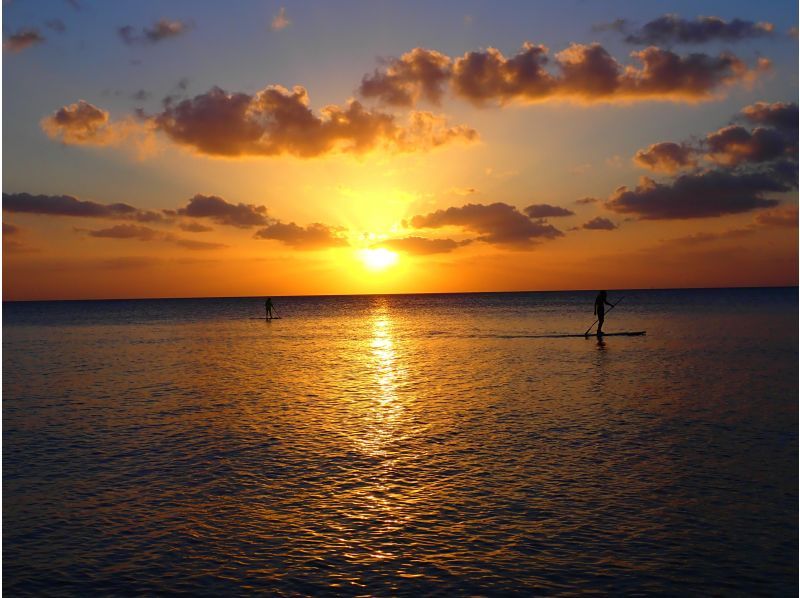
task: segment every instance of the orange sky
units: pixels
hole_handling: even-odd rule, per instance
[[[764,14],[743,5],[712,28],[694,13],[668,17],[654,9],[635,9],[622,25],[604,27],[589,13],[580,27],[566,25],[569,11],[548,7],[562,28],[507,26],[510,39],[489,40],[510,17],[511,3],[491,15],[443,15],[439,30],[371,37],[360,46],[342,38],[319,38],[312,14],[287,7],[277,28],[270,12],[259,30],[239,14],[237,43],[264,45],[255,55],[203,42],[216,18],[209,6],[182,17],[132,11],[123,18],[137,25],[112,41],[98,34],[100,22],[112,32],[124,15],[96,6],[91,27],[85,14],[70,14],[62,33],[9,34],[4,45],[3,234],[3,300],[683,287],[797,285],[797,39],[777,27],[796,19],[795,8],[783,3]],[[45,19],[33,8],[4,7],[6,30]],[[752,24],[717,40],[733,16]],[[323,59],[300,50],[313,40],[326,50]],[[657,40],[648,25],[657,20],[666,38]],[[125,67],[131,71],[122,83],[116,73]],[[341,64],[336,78],[326,61]]]

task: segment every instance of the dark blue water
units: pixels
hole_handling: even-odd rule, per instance
[[[644,337],[536,338],[584,332],[592,321],[592,292],[273,298],[281,320],[264,322],[262,298],[9,303],[3,305],[3,579],[8,595],[69,595],[151,593],[316,595],[635,594],[795,595],[798,588],[798,292],[794,289],[629,291],[606,319],[606,332],[647,330]]]

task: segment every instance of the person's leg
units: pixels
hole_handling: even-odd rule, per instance
[[[605,315],[601,314],[598,319],[598,325],[597,334],[599,335],[603,334],[602,329],[604,321],[604,316]]]

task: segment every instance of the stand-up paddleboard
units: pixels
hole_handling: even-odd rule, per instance
[[[596,337],[596,334],[591,334],[587,335],[583,334],[552,334],[548,335],[514,335],[513,338],[539,338],[543,339],[548,338],[587,338]],[[629,331],[631,332],[626,332],[604,333],[600,335],[601,338],[613,336],[642,336],[646,335],[646,331]]]

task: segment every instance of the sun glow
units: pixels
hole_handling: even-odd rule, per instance
[[[378,271],[384,270],[396,264],[398,260],[398,254],[385,248],[377,248],[373,249],[364,249],[360,250],[359,255],[364,264],[369,270]]]

